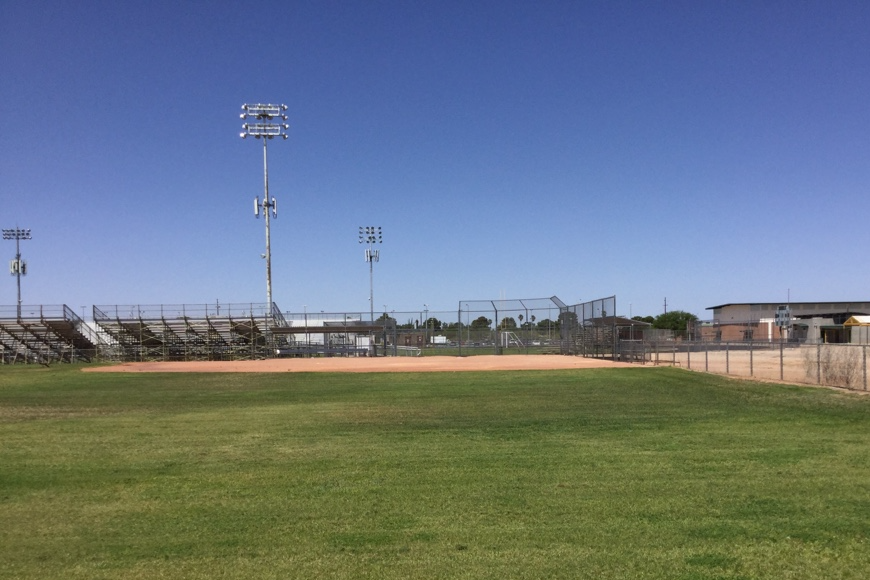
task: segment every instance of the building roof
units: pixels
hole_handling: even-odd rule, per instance
[[[870,326],[870,316],[863,316],[857,315],[851,317],[842,324],[845,326]]]
[[[870,300],[864,300],[862,301],[826,301],[804,302],[780,302],[728,303],[720,305],[708,307],[705,309],[711,310],[724,308],[730,306],[760,306],[775,307],[788,305],[794,307],[798,307],[804,305],[848,305],[865,304],[870,303]]]

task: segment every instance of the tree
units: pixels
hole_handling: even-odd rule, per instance
[[[383,324],[390,325],[394,325],[396,321],[393,317],[389,316],[385,311],[381,316],[377,318],[376,322]]]
[[[647,323],[652,324],[655,322],[655,318],[651,316],[633,316],[632,319],[633,320]]]
[[[505,330],[509,329],[512,330],[517,328],[516,320],[512,317],[504,317],[499,325],[499,329]]]
[[[491,329],[492,320],[485,317],[486,316],[481,316],[476,319],[472,321],[470,325],[471,329],[476,330]]]
[[[517,317],[519,321],[519,328],[523,330],[531,330],[535,328],[534,323],[536,319],[535,315],[530,315],[526,318],[521,314]]]
[[[653,328],[673,330],[675,333],[680,332],[686,332],[688,323],[697,321],[698,317],[693,314],[679,310],[674,310],[657,316],[653,322]]]
[[[442,322],[434,317],[429,317],[424,323],[424,327],[431,331],[434,330],[442,330]]]

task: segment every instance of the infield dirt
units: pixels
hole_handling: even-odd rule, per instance
[[[189,361],[124,363],[116,365],[86,368],[87,372],[257,372],[263,373],[276,372],[445,372],[477,371],[612,368],[638,366],[606,360],[569,356],[489,355],[467,357],[378,357],[286,358],[250,361]]]

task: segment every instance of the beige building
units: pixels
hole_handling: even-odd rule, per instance
[[[855,332],[852,327],[862,328],[856,323],[846,327],[847,320],[870,316],[870,301],[856,302],[797,302],[788,304],[782,303],[732,303],[709,307],[713,314],[712,320],[700,323],[696,330],[702,340],[740,341],[744,340],[765,341],[777,341],[781,338],[788,341],[812,343],[842,343],[853,342],[853,336],[860,337],[868,330]],[[780,327],[777,323],[777,309],[788,307],[788,325]]]

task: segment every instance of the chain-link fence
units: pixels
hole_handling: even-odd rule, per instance
[[[813,384],[868,391],[868,345],[854,344],[801,344],[797,342],[777,341],[688,341],[672,339],[656,340],[620,340],[618,359],[646,364],[664,364],[718,374],[787,382],[797,384]]]
[[[459,302],[454,340],[460,355],[481,354],[555,354],[561,351],[561,314],[567,306],[557,296],[546,298],[503,299],[495,300],[463,300]]]
[[[402,356],[466,356],[482,354],[567,354],[613,358],[619,336],[619,323],[632,321],[616,316],[616,300],[615,296],[568,306],[556,296],[546,298],[534,298],[460,301],[456,311],[436,311],[425,308],[415,311],[389,311],[374,314],[355,312],[322,312],[284,313],[289,340],[294,344],[280,353],[313,356],[336,354],[352,354]]]
[[[480,354],[558,354],[561,350],[561,313],[566,307],[557,297],[538,299],[494,300],[469,300],[460,302],[456,311],[440,311],[424,309],[416,311],[392,311],[376,313],[373,321],[370,313],[350,312],[323,312],[283,313],[295,346],[285,352],[316,357],[322,354],[352,354],[402,356],[466,356]],[[344,345],[351,345],[352,352],[338,352]]]
[[[565,307],[560,314],[562,346],[562,353],[591,357],[614,358],[618,346],[619,336],[618,331],[619,323],[622,319],[616,315],[616,297],[612,296]]]

